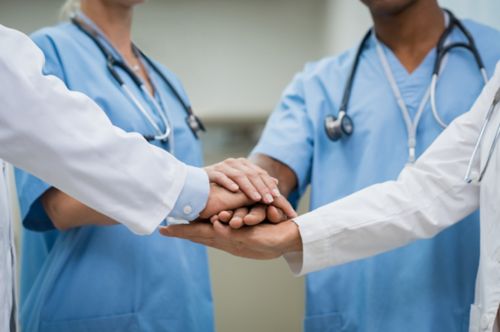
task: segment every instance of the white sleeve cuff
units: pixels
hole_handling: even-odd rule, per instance
[[[192,221],[196,219],[206,206],[208,199],[210,186],[209,185],[209,181],[207,173],[202,169],[197,167],[187,166],[187,174],[184,186],[169,217],[182,220]]]

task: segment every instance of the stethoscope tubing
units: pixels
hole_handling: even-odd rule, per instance
[[[481,182],[487,170],[490,163],[492,157],[495,151],[496,145],[497,145],[500,134],[500,123],[497,127],[494,139],[488,153],[487,159],[483,168],[480,172],[479,179],[478,177],[478,182]]]
[[[385,74],[400,110],[406,126],[408,138],[408,162],[413,163],[416,158],[417,132],[418,127],[421,117],[424,113],[426,104],[429,99],[430,91],[430,87],[426,90],[425,94],[420,103],[414,119],[411,119],[410,113],[401,93],[390,67],[388,60],[382,47],[374,34],[373,34],[376,45],[376,49]]]
[[[452,49],[459,48],[463,48],[471,52],[477,64],[485,85],[488,81],[488,76],[482,59],[476,46],[472,36],[462,23],[450,11],[445,9],[447,23],[445,30],[441,36],[436,47],[436,56],[431,81],[417,112],[413,120],[411,118],[407,106],[403,99],[389,66],[387,58],[376,37],[372,28],[368,32],[363,38],[356,53],[354,62],[347,80],[338,114],[344,113],[347,117],[347,107],[349,102],[355,74],[365,45],[371,34],[375,40],[378,54],[384,70],[403,117],[408,132],[409,162],[411,163],[415,161],[416,153],[416,139],[418,124],[425,109],[425,106],[429,100],[433,116],[436,121],[442,128],[446,128],[447,124],[443,120],[439,114],[436,103],[436,93],[439,77],[446,63],[447,56]],[[446,44],[451,34],[455,28],[459,29],[467,39],[467,43],[461,42],[457,42]]]
[[[465,182],[470,183],[473,181],[472,176],[472,170],[480,148],[486,132],[487,127],[490,122],[495,109],[500,102],[500,87],[496,92],[496,93],[488,111],[485,118],[475,145],[469,161],[464,180]],[[487,159],[485,165],[482,170],[480,169],[479,173],[478,182],[481,182],[485,174],[488,167],[499,138],[500,138],[500,123],[497,128],[495,136],[489,151]]]
[[[152,136],[143,136],[149,141],[157,140],[160,141],[172,141],[172,124],[164,109],[160,106],[158,102],[147,90],[142,80],[122,61],[115,58],[98,39],[98,35],[88,30],[75,17],[70,21],[91,39],[103,54],[105,56],[108,70],[120,87],[123,92],[146,119],[151,126],[155,130],[156,134]],[[132,79],[134,83],[148,99],[158,115],[165,128],[163,132],[152,116],[151,111],[148,112],[142,104],[126,84],[114,67],[118,67],[125,71],[128,76]],[[194,116],[199,125],[201,130],[205,130],[201,122],[193,113],[190,107],[187,106],[177,91],[170,82],[148,57],[133,44],[135,52],[146,61],[149,66],[154,71],[159,74],[161,78],[173,92],[175,97],[179,100],[190,118]],[[196,137],[196,132],[191,128]]]

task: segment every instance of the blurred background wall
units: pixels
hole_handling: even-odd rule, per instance
[[[169,67],[181,77],[191,97],[195,109],[208,124],[208,132],[203,138],[208,164],[230,156],[246,156],[253,146],[267,117],[280,97],[281,92],[297,71],[301,70],[305,62],[336,54],[355,44],[370,25],[369,13],[358,0],[151,0],[138,8],[135,23],[134,39],[144,51]],[[217,327],[220,332],[247,332],[301,331],[304,302],[303,279],[292,277],[283,261],[256,262],[234,258],[221,252],[210,251],[211,270],[216,310]],[[29,33],[43,26],[54,24],[58,21],[58,9],[64,0],[0,0],[0,23]],[[500,28],[500,20],[494,14],[500,12],[500,0],[441,0],[440,4],[453,10],[461,17],[470,17]],[[307,197],[301,204],[301,212],[307,208]]]

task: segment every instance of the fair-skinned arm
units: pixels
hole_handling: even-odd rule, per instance
[[[105,226],[117,224],[115,220],[96,211],[61,191],[55,188],[50,188],[41,197],[42,204],[46,213],[56,229],[63,231],[82,226],[97,225]]]
[[[50,188],[41,197],[42,203],[46,213],[56,228],[63,231],[78,227],[94,225],[107,226],[117,224],[115,220],[100,213],[59,190],[55,188]],[[206,219],[222,210],[231,209],[254,203],[243,192],[234,193],[215,184],[211,184],[208,199],[206,206],[201,212],[199,218]]]

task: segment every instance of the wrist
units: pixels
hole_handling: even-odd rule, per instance
[[[205,206],[201,212],[200,213],[200,217],[203,219],[207,219],[218,212],[217,210],[216,212],[216,207],[220,206],[219,200],[219,196],[216,192],[217,188],[213,183],[209,183],[209,191],[208,198],[206,202]]]
[[[284,248],[282,253],[285,254],[295,252],[303,252],[303,247],[302,240],[299,227],[293,220],[289,220],[291,221],[285,222],[287,229]]]

